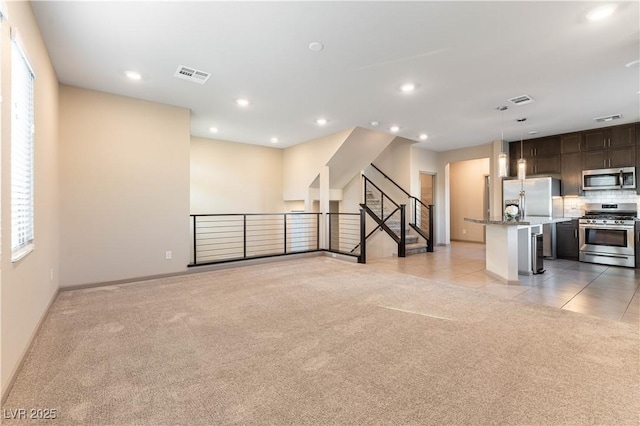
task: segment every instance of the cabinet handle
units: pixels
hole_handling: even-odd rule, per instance
[[[576,229],[574,229],[574,238],[578,238],[578,230]],[[640,235],[639,233],[639,237],[640,239]]]

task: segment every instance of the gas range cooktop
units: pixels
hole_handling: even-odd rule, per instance
[[[637,205],[634,203],[590,203],[585,205],[585,215],[580,219],[579,223],[606,224],[614,224],[633,225],[637,217]]]

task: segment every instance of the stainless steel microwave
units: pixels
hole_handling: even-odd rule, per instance
[[[582,172],[582,190],[599,190],[622,189],[636,189],[636,171],[635,167],[626,167],[622,168],[615,168],[591,170],[586,170]]]

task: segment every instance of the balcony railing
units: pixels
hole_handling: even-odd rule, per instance
[[[360,213],[332,213],[326,215],[327,222],[322,223],[322,213],[229,214],[207,214],[191,215],[191,257],[189,266],[195,266],[310,252],[325,251],[356,257],[359,263],[365,263],[366,248],[362,243],[364,239],[364,211]],[[326,241],[326,245],[321,247],[321,241]],[[321,237],[326,233],[326,239]]]
[[[345,255],[357,257],[359,263],[365,263],[366,255],[366,245],[361,243],[365,240],[364,230],[365,232],[365,222],[364,209],[358,213],[328,213],[328,251]]]
[[[192,241],[191,266],[284,255],[289,254],[311,252],[320,250],[320,213],[279,213],[277,214],[213,214],[191,215],[191,233]]]

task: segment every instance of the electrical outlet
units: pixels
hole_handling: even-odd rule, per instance
[[[172,258],[172,252],[170,251],[166,251],[165,254],[165,260],[171,260]]]

